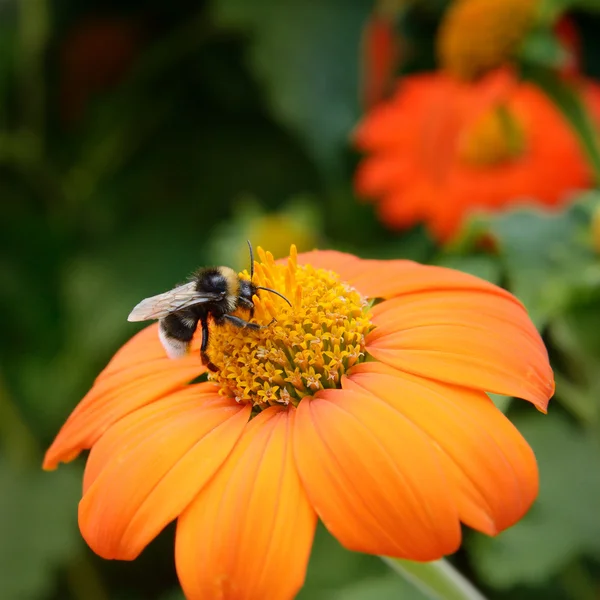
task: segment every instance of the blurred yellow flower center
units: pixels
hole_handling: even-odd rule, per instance
[[[521,124],[508,108],[501,106],[493,109],[476,119],[472,125],[464,131],[459,141],[458,152],[461,159],[466,163],[473,166],[491,166],[509,161],[523,154],[525,150],[525,133]]]
[[[487,71],[503,64],[513,56],[519,45],[535,22],[537,15],[539,0],[457,0],[450,5],[441,24],[437,42],[439,59],[442,67],[457,77],[467,80],[472,80],[482,75]]]
[[[370,320],[369,304],[357,291],[341,281],[337,274],[307,265],[297,265],[296,249],[293,245],[287,264],[276,264],[271,254],[258,249],[261,262],[255,264],[254,285],[272,288],[285,295],[291,301],[291,307],[276,295],[261,290],[255,298],[255,322],[269,326],[259,330],[241,329],[229,324],[212,328],[208,355],[219,371],[208,375],[210,380],[220,385],[222,394],[233,397],[240,403],[252,403],[258,411],[276,404],[297,404],[304,396],[310,396],[323,389],[339,387],[342,375],[352,366],[365,360],[365,337],[372,327]],[[243,272],[240,276],[249,279],[248,272]],[[241,310],[240,317],[248,317]]]
[[[252,220],[247,234],[248,238],[254,240],[257,245],[262,245],[267,242],[272,254],[277,257],[286,255],[290,247],[290,241],[294,239],[296,247],[302,252],[315,246],[316,242],[316,229],[313,224],[308,222],[308,219],[300,220],[296,214],[274,213],[272,214],[264,214]],[[242,265],[247,263],[247,251],[242,258]]]

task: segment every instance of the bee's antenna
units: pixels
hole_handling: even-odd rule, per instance
[[[291,308],[293,306],[292,305],[290,301],[282,294],[277,291],[270,288],[259,286],[258,286],[254,289],[259,290],[263,290],[268,291],[277,295],[286,301]]]
[[[254,267],[253,251],[252,246],[250,240],[246,240],[249,248],[250,256],[251,269],[250,278],[251,283],[253,279]]]

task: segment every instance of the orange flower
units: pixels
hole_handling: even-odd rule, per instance
[[[556,207],[570,192],[591,186],[592,177],[575,135],[550,101],[533,85],[517,81],[509,71],[497,71],[476,83],[463,83],[441,73],[410,76],[404,79],[391,100],[374,108],[357,128],[355,139],[359,148],[372,153],[360,165],[354,181],[359,195],[379,199],[378,209],[382,221],[392,228],[402,229],[423,221],[437,240],[446,242],[457,233],[464,219],[477,209],[498,210],[525,199]],[[587,103],[597,118],[600,113],[600,103],[596,85],[581,85]]]
[[[386,97],[391,90],[394,78],[394,73],[400,60],[404,44],[404,40],[395,32],[395,22],[400,6],[390,6],[386,3],[379,3],[376,7],[363,26],[360,53],[361,57],[360,97],[362,105],[366,108],[370,108]]]
[[[81,19],[67,33],[60,50],[60,67],[61,71],[60,92],[60,105],[63,121],[69,124],[73,124],[81,120],[90,101],[96,93],[113,88],[126,78],[140,53],[145,42],[146,35],[142,24],[122,17],[114,16],[93,16]]]
[[[188,599],[291,599],[303,583],[318,515],[344,546],[357,551],[428,561],[456,551],[461,541],[461,522],[493,536],[522,518],[538,493],[538,475],[534,454],[519,433],[484,393],[488,391],[525,398],[544,413],[554,387],[545,347],[521,304],[509,293],[475,277],[452,270],[400,260],[363,260],[340,252],[316,251],[297,256],[293,247],[289,260],[276,263],[271,255],[260,252],[262,263],[256,263],[255,283],[281,291],[292,301],[292,308],[270,293],[255,297],[257,322],[267,324],[274,315],[278,320],[262,330],[241,330],[229,325],[212,328],[209,356],[219,370],[202,383],[187,383],[204,372],[196,350],[181,360],[166,359],[155,324],[140,332],[117,353],[63,427],[47,454],[43,465],[48,470],[90,448],[79,511],[80,531],[93,550],[105,558],[132,559],[172,520],[177,519],[175,553],[178,576]]]

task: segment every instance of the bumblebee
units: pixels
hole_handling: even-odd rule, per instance
[[[164,293],[144,299],[129,314],[128,321],[141,321],[158,319],[159,323],[159,338],[169,358],[178,358],[186,355],[199,322],[201,326],[202,336],[200,354],[202,362],[209,370],[218,371],[217,367],[212,364],[207,354],[209,342],[209,317],[216,326],[228,322],[240,328],[261,329],[269,326],[250,322],[232,314],[239,308],[245,308],[249,313],[249,319],[253,319],[254,311],[253,297],[260,289],[279,295],[291,306],[287,298],[275,290],[253,284],[254,264],[252,246],[248,240],[251,265],[250,280],[240,278],[234,270],[226,266],[202,268],[198,270],[190,277],[188,282]]]

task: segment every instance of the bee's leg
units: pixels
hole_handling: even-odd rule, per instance
[[[223,315],[222,319],[227,321],[238,327],[243,328],[247,328],[257,330],[262,329],[268,327],[268,325],[260,325],[255,323],[251,323],[240,318],[232,315],[227,314]],[[273,319],[269,325],[274,321]]]
[[[238,304],[243,307],[249,310],[249,320],[251,320],[254,316],[255,307],[252,301],[242,297],[241,296],[238,300]]]
[[[208,347],[209,339],[209,333],[208,320],[205,318],[200,319],[201,325],[202,338],[201,343],[200,353],[202,364],[206,366],[209,370],[215,372],[219,370],[210,360],[208,356],[206,351]]]

